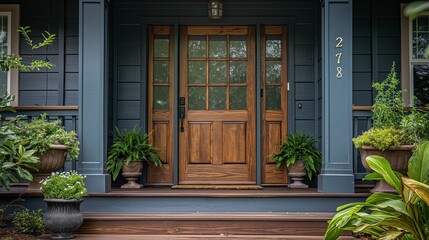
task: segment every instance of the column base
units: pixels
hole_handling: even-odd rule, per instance
[[[355,188],[354,175],[352,174],[331,174],[323,173],[325,174],[320,174],[318,177],[318,192],[327,193],[353,193],[355,192]]]
[[[85,181],[84,179],[85,185],[89,193],[103,193],[110,192],[111,190],[111,175],[109,174],[90,174],[80,173],[86,176]]]

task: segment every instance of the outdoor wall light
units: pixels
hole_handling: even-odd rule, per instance
[[[222,0],[209,0],[208,5],[208,17],[211,19],[221,19],[223,15],[223,4]]]

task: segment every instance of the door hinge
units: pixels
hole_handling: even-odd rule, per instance
[[[287,86],[287,91],[291,90],[290,89],[290,85],[288,81]]]
[[[263,98],[264,93],[263,89],[260,89],[260,97]]]

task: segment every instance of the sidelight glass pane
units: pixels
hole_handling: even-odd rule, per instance
[[[281,108],[281,87],[277,86],[268,86],[266,89],[266,109],[269,110],[280,110]]]
[[[188,109],[191,110],[205,110],[206,108],[206,88],[204,87],[189,87],[188,90]]]
[[[233,58],[246,58],[247,56],[247,47],[246,36],[230,36],[230,57]]]
[[[230,83],[246,83],[247,75],[247,62],[245,61],[230,61]]]
[[[247,88],[245,87],[230,87],[230,110],[246,110],[247,90]]]
[[[279,58],[281,57],[281,37],[279,36],[267,36],[266,45],[266,57]]]
[[[209,57],[212,58],[226,58],[226,36],[210,36],[209,39]]]
[[[269,83],[281,83],[281,62],[279,61],[267,61],[266,64],[266,82]]]
[[[157,83],[168,83],[169,81],[169,62],[167,61],[154,61],[154,82]]]
[[[188,64],[188,83],[193,84],[205,84],[206,82],[206,62],[204,61],[189,61]]]
[[[413,79],[414,95],[416,99],[414,100],[416,105],[419,106],[424,106],[429,103],[429,65],[414,65],[413,68]]]
[[[212,110],[226,110],[226,87],[209,87],[209,109]]]
[[[415,19],[413,20],[412,43],[412,55],[413,59],[426,59],[427,57],[425,53],[426,53],[426,49],[429,41],[429,16],[426,16],[422,15],[424,16],[419,16]]]
[[[154,57],[169,57],[169,41],[168,36],[155,36],[154,43]]]
[[[204,36],[189,36],[188,49],[188,57],[191,58],[206,58],[206,37]]]
[[[154,106],[154,110],[168,110],[169,106],[169,87],[167,86],[154,86],[154,94],[153,98]]]
[[[226,61],[210,61],[209,64],[209,83],[213,84],[220,83],[226,83]]]

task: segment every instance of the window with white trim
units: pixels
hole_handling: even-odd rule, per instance
[[[19,33],[17,32],[19,25],[20,15],[19,17],[20,9],[20,4],[0,4],[0,50],[1,54],[12,54],[19,55]],[[9,72],[5,73],[0,70],[0,94],[2,94],[6,91],[15,96],[15,100],[10,104],[15,106],[18,105],[19,72],[15,69],[11,69]]]
[[[0,55],[7,55],[11,54],[11,12],[0,12]],[[2,71],[0,71],[0,96],[1,96],[7,92],[10,92],[10,78],[11,76],[10,71],[6,72]]]
[[[410,90],[414,97],[414,103],[418,106],[423,106],[429,103],[429,59],[426,53],[426,49],[429,44],[429,14],[428,14],[418,16],[416,19],[410,19],[410,51]]]

